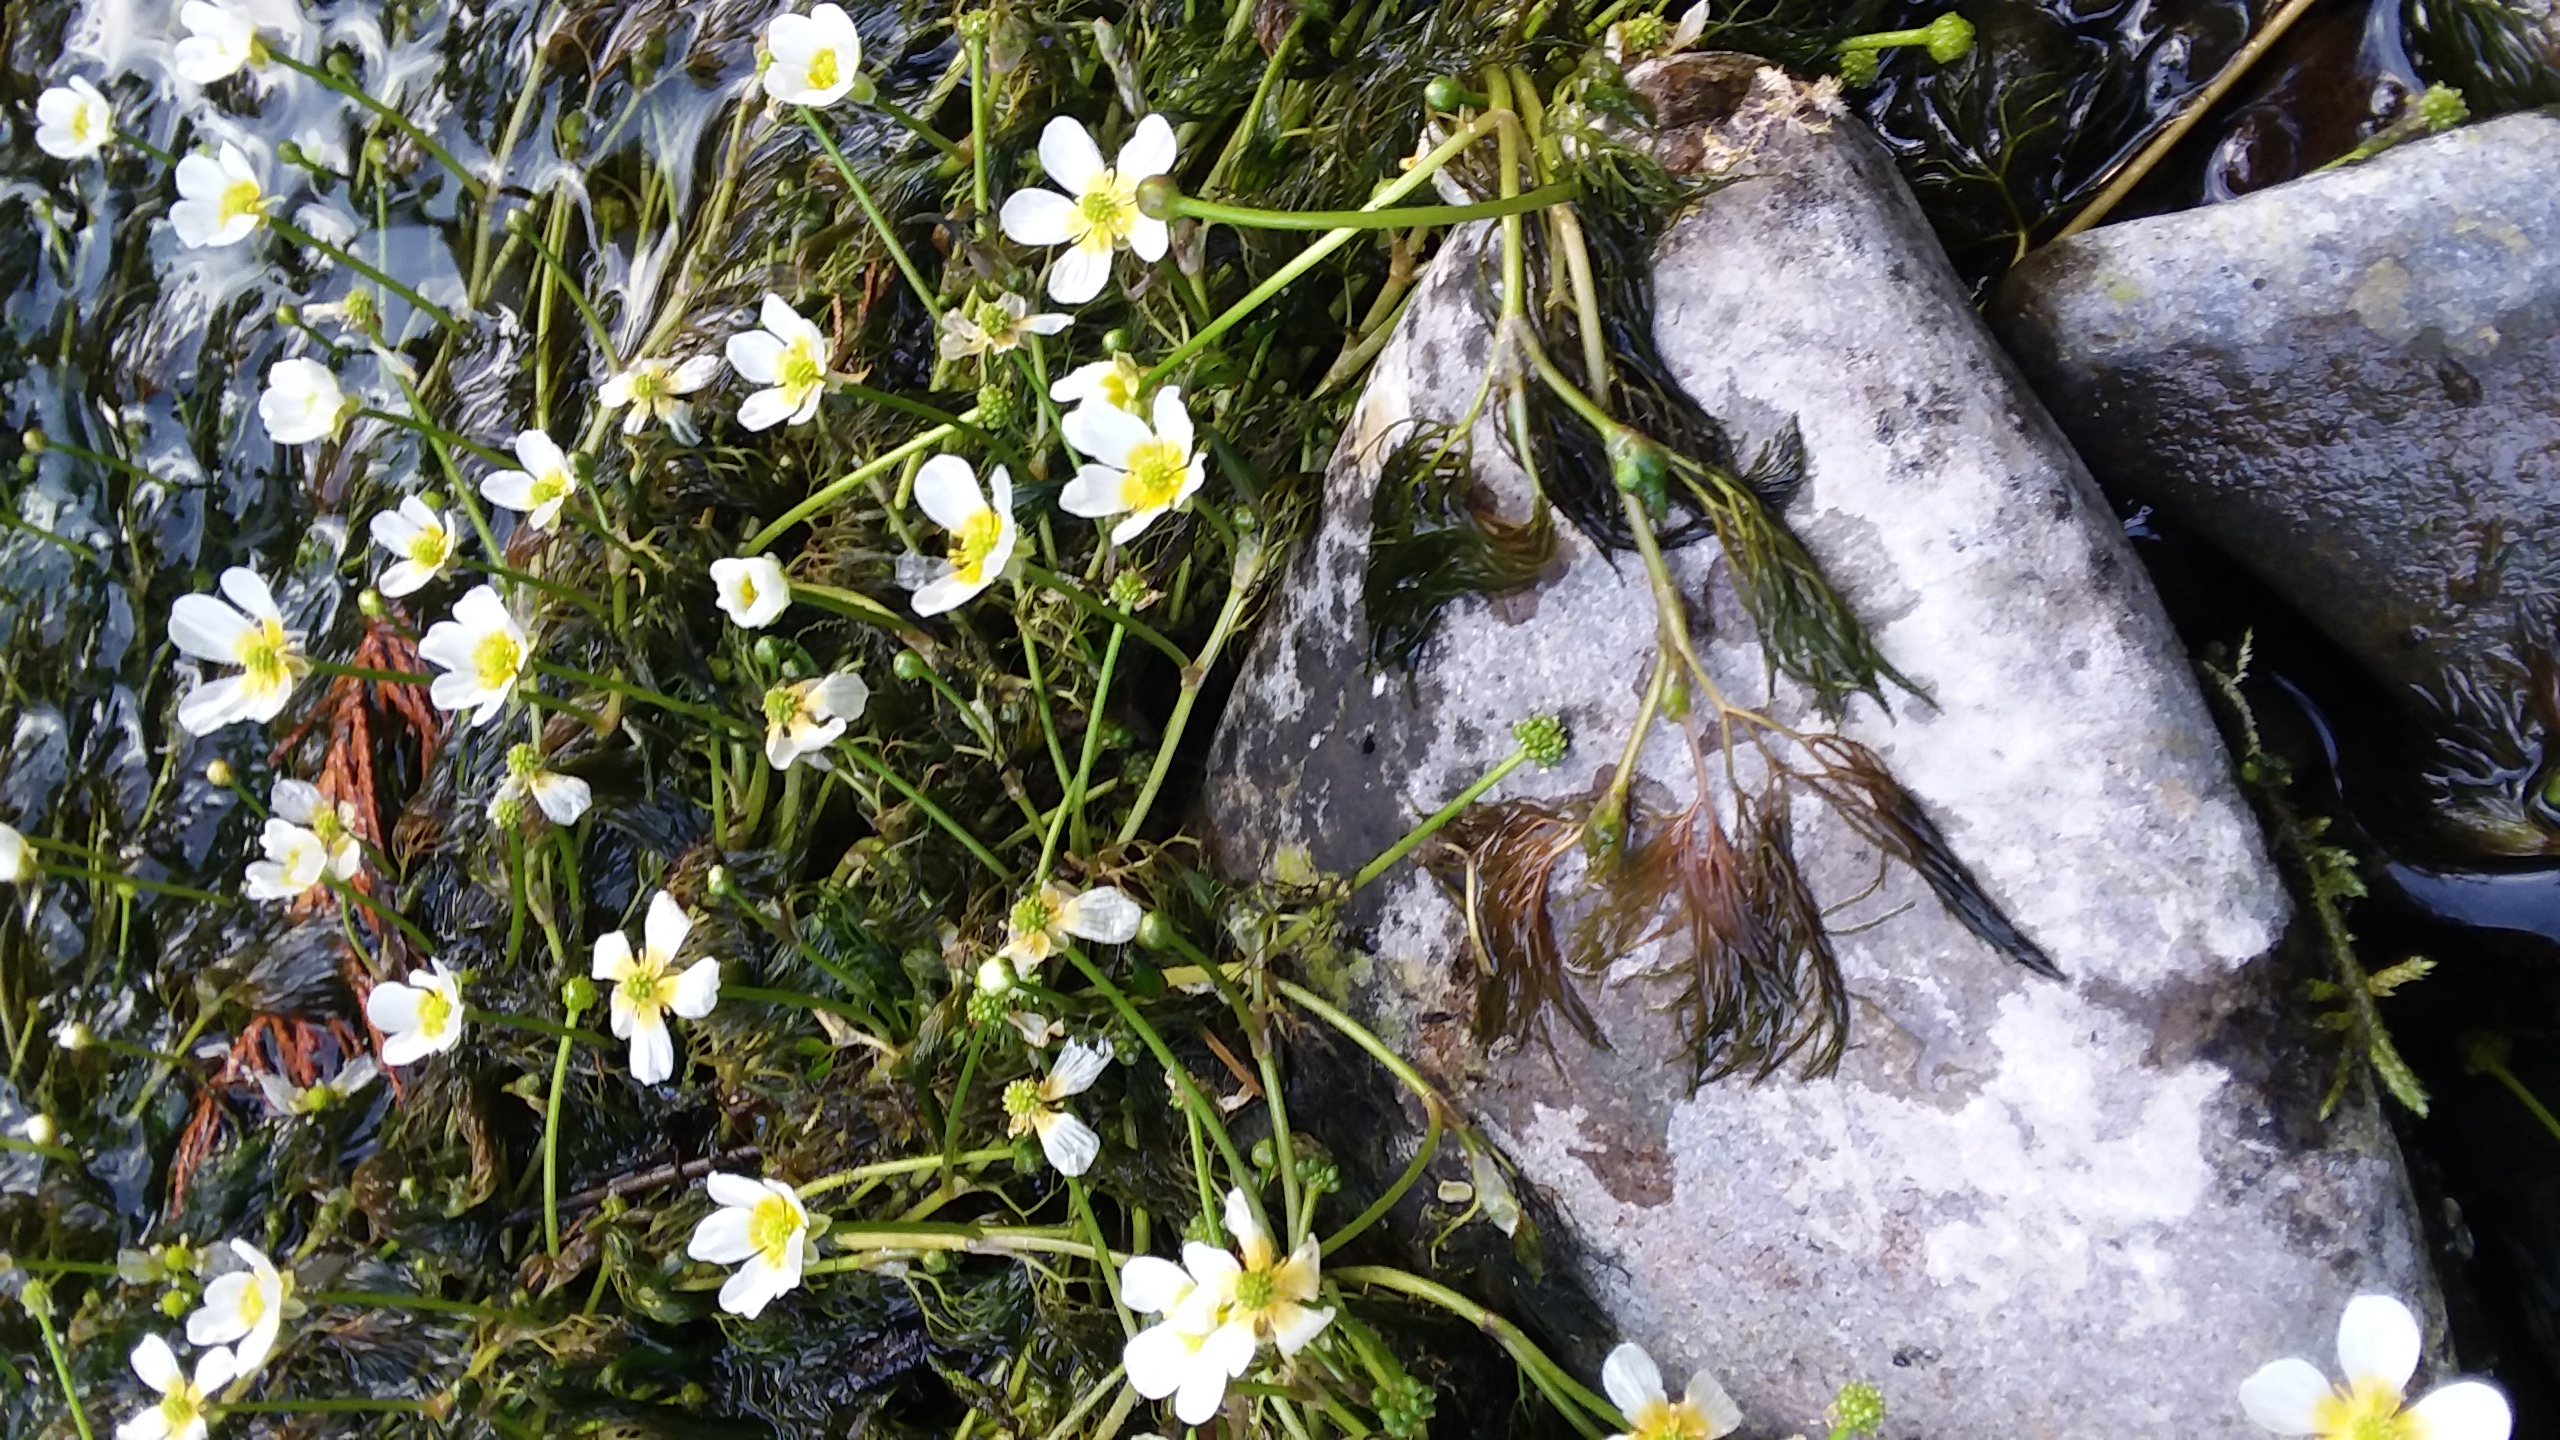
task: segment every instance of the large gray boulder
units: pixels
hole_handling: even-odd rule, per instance
[[[2479,677],[2490,657],[2514,644],[2519,614],[2560,603],[2560,114],[2528,111],[2460,129],[2221,205],[2107,226],[2037,252],[2006,279],[1991,308],[1993,322],[2050,408],[2111,493],[2157,506],[2250,568],[2382,679],[2406,686],[2435,686],[2450,666]]]
[[[1476,1116],[1563,1220],[1582,1281],[1619,1328],[1677,1377],[1702,1364],[1720,1373],[1762,1437],[1810,1429],[1842,1380],[1881,1384],[1902,1437],[2245,1436],[2234,1387],[2266,1359],[2327,1354],[2338,1309],[2362,1289],[2436,1304],[2397,1150],[2362,1097],[2324,1125],[2313,1114],[2331,1053],[2299,1025],[2274,952],[2289,909],[2178,646],[2096,487],[1982,328],[1883,150],[1855,124],[1803,108],[1794,88],[1763,82],[1725,123],[1670,136],[1673,154],[1747,150],[1746,173],[1675,226],[1658,254],[1656,333],[1678,379],[1751,448],[1798,420],[1811,470],[1787,517],[1898,665],[1936,704],[1855,705],[1843,728],[1889,761],[1995,899],[2068,977],[2047,981],[1992,951],[1815,800],[1795,805],[1798,853],[1833,926],[1853,1005],[1853,1043],[1833,1076],[1691,1085],[1662,983],[1635,953],[1580,989],[1611,1049],[1554,1025],[1552,1046],[1480,1047],[1469,1033],[1473,966],[1450,895],[1408,864],[1357,895],[1346,913],[1363,949],[1348,984],[1354,1004]],[[1565,532],[1557,562],[1527,595],[1454,606],[1413,678],[1369,672],[1361,585],[1379,457],[1407,417],[1458,418],[1493,348],[1475,304],[1481,233],[1443,252],[1384,352],[1329,476],[1322,520],[1256,642],[1212,755],[1209,830],[1230,873],[1351,872],[1509,752],[1511,720],[1558,712],[1576,737],[1562,767],[1514,772],[1490,799],[1585,794],[1623,748],[1653,652],[1654,614],[1640,567]],[[1822,724],[1789,684],[1768,695],[1760,652],[1709,543],[1673,555],[1725,692],[1803,726]],[[1655,77],[1671,122],[1738,97],[1708,56]],[[1639,791],[1675,806],[1696,792],[1686,745],[1671,726],[1641,752]],[[1512,516],[1529,492],[1484,421],[1474,436],[1478,477]]]

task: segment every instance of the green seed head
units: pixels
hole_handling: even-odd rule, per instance
[[[541,754],[532,744],[520,742],[509,749],[506,758],[507,771],[512,778],[519,780],[528,780],[541,770]]]
[[[1836,1428],[1836,1433],[1859,1436],[1873,1435],[1887,1419],[1886,1401],[1878,1387],[1862,1382],[1852,1382],[1844,1385],[1830,1408],[1830,1417]]]
[[[1960,14],[1951,11],[1939,16],[1924,31],[1926,49],[1933,59],[1942,64],[1951,62],[1971,51],[1975,37],[1975,27]]]
[[[2417,112],[2429,131],[2440,131],[2457,125],[2469,118],[2470,112],[2462,92],[2457,88],[2441,84],[2432,84],[2418,99]]]
[[[1536,715],[1515,722],[1511,729],[1515,740],[1533,762],[1544,768],[1552,768],[1561,761],[1570,743],[1569,731],[1560,718],[1553,715]]]

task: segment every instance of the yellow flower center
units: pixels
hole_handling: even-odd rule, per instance
[[[1276,1298],[1276,1288],[1270,1272],[1262,1270],[1248,1270],[1238,1275],[1234,1283],[1235,1303],[1245,1311],[1258,1313],[1269,1308]]]
[[[102,129],[99,117],[94,107],[84,103],[74,109],[69,128],[74,140],[84,144]]]
[[[621,981],[622,992],[636,1009],[645,1017],[663,1004],[663,969],[654,958],[644,956],[636,962],[633,971]]]
[[[440,525],[431,525],[421,529],[409,542],[407,556],[410,562],[423,569],[434,570],[442,567],[450,554],[452,546],[452,535]]]
[[[1131,511],[1155,510],[1170,506],[1180,493],[1187,476],[1187,457],[1179,446],[1165,439],[1152,439],[1135,446],[1130,453],[1121,485],[1122,508]]]
[[[267,1306],[262,1286],[253,1279],[252,1283],[243,1290],[238,1309],[239,1318],[242,1323],[254,1327],[265,1314]]]
[[[1108,251],[1123,241],[1133,229],[1139,216],[1135,201],[1135,186],[1122,183],[1114,171],[1106,170],[1099,173],[1077,201],[1077,212],[1082,230],[1075,243],[1082,248]]]
[[[1705,1416],[1685,1402],[1655,1399],[1644,1402],[1628,1417],[1633,1440],[1705,1440],[1709,1433]]]
[[[1043,1108],[1037,1082],[1028,1078],[1014,1080],[1008,1085],[1002,1095],[1002,1106],[1010,1121],[1009,1133],[1017,1135],[1024,1133],[1031,1127],[1032,1120]]]
[[[294,642],[278,621],[270,618],[261,620],[236,643],[235,659],[245,672],[244,678],[253,691],[269,692],[290,686],[298,672],[298,659]]]
[[[791,1203],[778,1195],[769,1194],[757,1202],[750,1214],[748,1238],[765,1261],[776,1266],[784,1264],[796,1242],[801,1225],[800,1217]]]
[[[822,362],[809,344],[802,340],[788,347],[777,367],[777,386],[790,395],[799,396],[823,383],[825,370]]]
[[[181,1433],[198,1419],[202,1408],[202,1393],[189,1381],[181,1377],[161,1400],[158,1407],[169,1432],[173,1434]]]
[[[802,707],[800,695],[795,687],[778,686],[768,690],[764,700],[764,709],[769,725],[777,728],[788,726],[800,715]]]
[[[554,469],[545,471],[533,477],[529,488],[530,498],[536,507],[563,498],[573,487],[574,481],[566,471]]]
[[[513,636],[503,631],[492,631],[477,642],[472,653],[475,677],[483,690],[500,690],[511,686],[520,666],[522,657],[522,647]]]
[[[2373,1379],[2355,1381],[2352,1389],[2334,1390],[2314,1408],[2315,1434],[2323,1440],[2423,1440],[2424,1432],[2402,1411],[2400,1392]]]
[[[241,179],[230,182],[222,192],[219,203],[219,216],[225,222],[241,216],[256,216],[261,210],[262,192],[254,180]]]
[[[649,406],[659,397],[666,384],[666,378],[661,367],[654,364],[645,364],[630,375],[629,387],[633,401],[640,406]]]
[[[1000,540],[1003,526],[1002,518],[992,509],[984,509],[971,516],[952,532],[948,558],[956,575],[966,583],[975,584],[981,580],[981,570]]]
[[[808,64],[807,76],[810,88],[822,90],[833,87],[838,81],[840,75],[839,62],[836,50],[831,47],[817,50]]]
[[[450,1026],[454,1009],[453,1002],[440,990],[428,988],[420,999],[417,1012],[420,1032],[429,1037],[441,1036]]]
[[[1054,916],[1053,908],[1044,895],[1029,895],[1020,900],[1013,909],[1009,918],[1012,929],[1020,935],[1045,931]]]

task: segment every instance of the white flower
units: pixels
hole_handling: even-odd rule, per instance
[[[32,881],[38,873],[33,850],[21,832],[12,826],[0,822],[0,883],[24,885]]]
[[[1008,940],[998,954],[1012,961],[1018,974],[1029,979],[1071,936],[1108,944],[1124,944],[1135,937],[1145,912],[1117,887],[1102,886],[1074,894],[1051,882],[1016,903],[1008,919]]]
[[[868,701],[868,685],[856,674],[841,672],[822,678],[769,688],[764,705],[768,726],[766,753],[771,767],[781,771],[804,759],[820,771],[830,768],[823,751],[843,734],[849,721],[860,716]]]
[[[309,1087],[297,1087],[284,1077],[271,1072],[261,1072],[258,1077],[261,1089],[274,1112],[281,1116],[307,1116],[321,1113],[367,1088],[379,1076],[379,1068],[371,1056],[360,1056],[343,1066],[338,1074]]]
[[[258,177],[247,156],[236,143],[224,142],[215,157],[193,152],[179,159],[175,170],[179,198],[169,212],[170,223],[181,242],[191,248],[230,246],[248,237],[261,223],[267,201]]]
[[[543,766],[541,754],[533,745],[520,743],[511,748],[506,759],[508,774],[490,805],[491,819],[499,820],[504,806],[530,798],[554,825],[573,826],[592,804],[592,789],[585,780],[555,772]]]
[[[767,387],[748,396],[738,411],[739,424],[754,432],[784,423],[798,425],[813,417],[826,390],[830,349],[824,334],[777,295],[768,293],[760,304],[760,329],[732,335],[724,345],[728,363],[746,380]]]
[[[1657,1365],[1640,1346],[1623,1342],[1608,1355],[1602,1371],[1603,1387],[1630,1427],[1610,1440],[1716,1440],[1737,1430],[1743,1421],[1739,1410],[1713,1376],[1703,1370],[1694,1373],[1681,1400],[1669,1400]]]
[[[760,80],[767,95],[779,103],[826,107],[840,99],[852,88],[861,59],[860,36],[846,12],[834,3],[820,3],[807,16],[786,12],[769,21],[764,38],[769,59]]]
[[[73,77],[65,85],[48,88],[37,98],[35,143],[44,153],[65,160],[82,160],[97,155],[115,135],[115,115],[111,104],[101,92],[85,78]]]
[[[181,77],[198,85],[210,85],[233,74],[259,57],[260,46],[252,20],[242,13],[208,0],[190,0],[180,8],[179,20],[189,34],[175,43],[172,66]]]
[[[293,1289],[292,1276],[277,1270],[265,1253],[247,1241],[234,1238],[229,1246],[246,1268],[217,1277],[205,1286],[200,1306],[187,1318],[187,1341],[194,1346],[233,1345],[233,1378],[256,1373],[273,1352]]]
[[[259,401],[259,413],[271,439],[280,445],[299,445],[334,438],[348,414],[356,408],[326,365],[307,356],[280,360],[270,367]]]
[[[1031,188],[1010,195],[999,212],[1002,229],[1009,238],[1026,245],[1071,247],[1052,265],[1047,292],[1060,303],[1079,304],[1092,299],[1107,280],[1115,251],[1125,245],[1148,263],[1162,258],[1170,240],[1166,223],[1139,212],[1136,195],[1141,181],[1170,171],[1178,154],[1172,127],[1160,115],[1148,114],[1138,124],[1112,165],[1106,166],[1090,133],[1072,117],[1053,117],[1044,130],[1037,149],[1045,171],[1066,193]]]
[[[458,978],[439,961],[432,961],[428,970],[412,970],[406,983],[387,981],[375,985],[366,999],[366,1018],[385,1036],[380,1052],[384,1063],[395,1066],[410,1065],[428,1055],[451,1049],[462,1037],[464,1009]]]
[[[764,628],[780,617],[790,604],[791,590],[781,563],[768,554],[749,557],[728,557],[713,561],[710,568],[720,607],[738,627],[753,630]]]
[[[1642,12],[1611,24],[1604,35],[1603,50],[1613,63],[1622,65],[1654,56],[1674,54],[1690,49],[1701,38],[1708,15],[1706,0],[1699,0],[1682,13],[1675,25],[1666,28],[1659,12]]]
[[[740,1267],[723,1285],[718,1295],[721,1309],[752,1319],[773,1299],[799,1286],[804,1265],[817,1257],[808,1214],[793,1188],[786,1183],[715,1172],[706,1179],[709,1196],[721,1207],[697,1226],[686,1249],[692,1259]]]
[[[439,513],[417,497],[409,496],[396,511],[382,511],[371,517],[370,534],[377,545],[399,558],[383,568],[376,584],[381,594],[394,598],[408,596],[435,580],[449,564],[455,552],[455,536],[449,517]]]
[[[1063,489],[1059,503],[1068,513],[1089,519],[1126,515],[1110,534],[1114,544],[1128,544],[1159,516],[1187,502],[1206,480],[1202,461],[1193,451],[1194,429],[1178,387],[1166,386],[1153,397],[1153,427],[1133,413],[1106,405],[1085,404],[1069,414],[1062,423],[1064,438],[1090,458]]]
[[[518,433],[512,445],[523,469],[501,470],[482,479],[481,494],[495,505],[527,515],[527,523],[537,532],[551,528],[568,498],[580,485],[571,457],[544,433],[530,430]]]
[[[418,646],[421,657],[448,672],[435,677],[429,690],[437,708],[456,711],[477,707],[470,724],[487,724],[501,712],[529,659],[528,636],[491,587],[476,586],[458,600],[452,618],[431,624]]]
[[[671,1078],[674,1068],[673,1044],[664,1018],[667,1011],[690,1020],[708,1015],[717,1003],[720,981],[719,961],[706,957],[679,974],[673,965],[690,929],[691,919],[670,894],[661,889],[653,896],[645,919],[642,950],[635,956],[625,934],[617,930],[598,937],[593,946],[591,977],[615,985],[609,1004],[613,1035],[629,1041],[633,1077],[651,1085]]]
[[[1133,413],[1138,411],[1138,391],[1144,373],[1132,357],[1124,353],[1116,353],[1111,360],[1090,362],[1053,382],[1049,395],[1059,404],[1102,405]]]
[[[918,616],[933,616],[949,611],[975,597],[1004,573],[1016,547],[1017,529],[1012,509],[1012,486],[1007,469],[999,464],[988,478],[992,499],[981,492],[971,465],[958,456],[937,455],[921,467],[915,481],[915,499],[928,516],[949,534],[948,557],[938,562],[931,580],[915,592],[911,605]]]
[[[1195,1242],[1184,1247],[1187,1260],[1197,1252],[1209,1284],[1175,1263],[1152,1255],[1135,1256],[1122,1268],[1121,1297],[1134,1312],[1165,1315],[1165,1319],[1132,1337],[1124,1347],[1124,1365],[1129,1383],[1145,1399],[1173,1398],[1176,1416],[1186,1425],[1202,1426],[1218,1411],[1227,1382],[1249,1369],[1257,1347],[1250,1332],[1221,1324],[1232,1259],[1216,1248]]]
[[[1293,1356],[1329,1323],[1333,1309],[1309,1304],[1319,1293],[1320,1246],[1314,1236],[1307,1236],[1291,1254],[1282,1258],[1239,1189],[1229,1189],[1224,1209],[1226,1226],[1236,1240],[1241,1261],[1211,1246],[1185,1247],[1185,1266],[1204,1287],[1223,1283],[1227,1298],[1222,1325],[1243,1328],[1258,1341],[1273,1343],[1284,1356]]]
[[[598,403],[608,410],[630,407],[621,424],[624,434],[640,434],[653,419],[665,423],[678,439],[689,443],[695,438],[689,401],[684,399],[715,380],[721,363],[719,357],[702,355],[677,363],[662,359],[644,359],[607,379],[598,392]]]
[[[1110,1051],[1072,1040],[1063,1047],[1050,1073],[1041,1080],[1022,1079],[1012,1082],[1003,1093],[1002,1102],[1009,1121],[1008,1134],[1035,1133],[1049,1162],[1061,1173],[1070,1177],[1083,1175],[1099,1153],[1101,1138],[1083,1121],[1061,1107],[1063,1101],[1088,1089],[1113,1060]]]
[[[1065,330],[1071,322],[1070,317],[1059,313],[1031,314],[1028,300],[1007,290],[990,299],[975,300],[943,312],[939,350],[943,360],[956,361],[974,356],[1005,353],[1017,349],[1026,335],[1050,336]]]
[[[116,1429],[118,1440],[206,1440],[211,1398],[235,1377],[232,1352],[218,1346],[199,1355],[192,1378],[184,1372],[167,1342],[157,1335],[146,1335],[130,1355],[135,1374],[162,1397],[156,1404],[123,1420]]]
[[[207,735],[236,720],[269,721],[279,714],[309,667],[298,633],[286,629],[269,587],[250,569],[233,566],[220,577],[220,588],[230,605],[209,595],[184,595],[173,605],[168,634],[181,651],[198,659],[239,667],[240,673],[198,685],[179,704],[177,718],[188,734]]]
[[[2420,1358],[2422,1339],[2416,1318],[2398,1300],[2377,1294],[2354,1297],[2341,1315],[2336,1350],[2347,1384],[2334,1387],[2310,1361],[2291,1357],[2265,1366],[2241,1384],[2239,1396],[2244,1411],[2255,1424],[2282,1435],[2323,1437],[2327,1440],[2364,1440],[2368,1437],[2407,1437],[2411,1440],[2507,1440],[2513,1423],[2508,1401],[2495,1387],[2479,1381],[2461,1380],[2440,1387],[2403,1411],[2403,1394]]]
[[[351,801],[330,805],[314,785],[302,781],[286,779],[277,781],[272,796],[272,812],[262,830],[262,847],[268,859],[247,866],[245,892],[253,900],[296,899],[328,878],[350,881],[362,866],[362,845],[353,828],[357,812]]]

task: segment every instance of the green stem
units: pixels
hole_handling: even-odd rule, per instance
[[[342,247],[314,236],[285,219],[271,215],[265,218],[268,226],[287,241],[320,251],[401,297],[420,313],[457,336],[469,335],[469,327],[447,310],[427,300],[415,290]]]
[[[1442,226],[1515,215],[1576,201],[1582,196],[1578,182],[1565,182],[1514,195],[1469,204],[1324,211],[1278,211],[1223,204],[1183,195],[1169,201],[1170,215],[1240,228],[1292,231],[1369,230],[1406,228],[1418,225]]]
[[[914,632],[916,624],[913,620],[858,592],[793,579],[790,583],[793,599],[854,619],[881,626],[903,634]]]
[[[1616,1432],[1628,1429],[1625,1419],[1608,1400],[1590,1391],[1548,1356],[1515,1325],[1460,1293],[1408,1272],[1385,1266],[1356,1266],[1330,1272],[1338,1283],[1390,1291],[1430,1303],[1464,1319],[1497,1341],[1578,1429],[1597,1440],[1599,1432],[1590,1423],[1593,1418]]]
[[[577,279],[557,254],[533,233],[534,227],[529,223],[515,223],[527,213],[519,209],[510,216],[510,230],[514,237],[527,245],[557,277],[562,289],[582,318],[608,370],[620,369],[616,353],[607,328]]]
[[[1103,715],[1126,629],[1115,625],[1107,638],[1105,653],[1090,705],[1077,768],[1048,828],[1034,881],[1035,885],[1046,882],[1051,875],[1060,837],[1071,820],[1077,825],[1080,852],[1090,849],[1084,830],[1082,808],[1104,726]]]
[[[1525,749],[1516,750],[1454,798],[1410,830],[1390,848],[1375,858],[1354,877],[1352,884],[1354,891],[1366,887],[1430,836],[1515,770],[1530,757]]]
[[[805,106],[794,106],[799,116],[821,143],[895,263],[912,287],[935,325],[939,326],[940,312],[935,296],[897,239],[891,226],[815,111]]]
[[[396,926],[418,946],[422,954],[432,954],[437,948],[432,937],[400,913],[347,883],[332,876],[323,875],[323,883],[344,902],[360,906],[376,918]]]
[[[938,1154],[868,1164],[833,1173],[798,1187],[797,1192],[803,1199],[847,1184],[937,1170],[945,1164],[945,1157]],[[1011,1146],[1004,1146],[961,1152],[948,1157],[954,1167],[975,1167],[1008,1159],[1015,1153]]]
[[[614,678],[590,673],[535,658],[527,662],[539,674],[570,683],[590,686],[661,708],[746,739],[759,738],[753,728],[731,716],[709,707],[677,699],[657,691]]]
[[[903,777],[886,765],[882,759],[857,742],[846,740],[838,743],[859,764],[889,784],[957,840],[988,869],[1010,886],[1016,879],[1014,873],[965,828]]]
[[[957,430],[948,424],[935,426],[812,493],[798,505],[748,539],[740,553],[751,557],[768,547],[778,537],[872,477],[950,438]],[[980,414],[974,407],[960,418],[974,422]]]
[[[1184,661],[1180,682],[1181,689],[1136,802],[1115,838],[1124,847],[1137,836],[1170,773],[1177,750],[1203,688],[1227,641],[1238,629],[1264,560],[1264,549],[1258,537],[1248,537],[1237,546],[1228,592],[1197,662]]]
[[[721,988],[722,999],[731,998],[792,1008],[826,1011],[851,1020],[868,1022],[873,1019],[868,1011],[853,1003],[784,990],[724,984]],[[862,1037],[875,1047],[887,1051],[895,1050],[887,1042],[866,1033]]]
[[[1131,615],[1110,605],[1081,586],[1035,563],[1024,561],[1018,569],[1023,579],[1059,595],[1090,616],[1124,629],[1165,655],[1178,666],[1189,667],[1191,658],[1168,638]]]
[[[35,1318],[70,1414],[82,1440],[94,1440],[94,1435],[78,1396],[76,1384],[64,1349],[52,1323],[50,1298],[47,1294],[40,1303],[29,1304],[28,1308]]]
[[[513,1313],[473,1302],[399,1292],[353,1291],[322,1291],[307,1296],[307,1303],[312,1306],[337,1306],[460,1315],[491,1321],[511,1318]]]
[[[1322,1240],[1319,1253],[1327,1257],[1383,1219],[1422,1176],[1436,1155],[1444,1129],[1439,1105],[1426,1102],[1427,1130],[1412,1160],[1394,1183],[1355,1218]]]
[[[492,1011],[473,1006],[465,1006],[465,1017],[468,1022],[490,1024],[560,1039],[573,1039],[592,1048],[609,1051],[616,1042],[603,1035],[577,1027],[508,1012]]]
[[[436,1401],[361,1397],[326,1397],[316,1399],[236,1402],[222,1404],[215,1408],[220,1414],[269,1415],[351,1413],[408,1413],[431,1415],[438,1413],[440,1407]]]
[[[983,1033],[973,1028],[960,1074],[955,1085],[946,1120],[940,1167],[943,1184],[948,1184],[959,1154],[959,1137],[964,1115],[965,1101],[983,1049]]]
[[[546,1105],[543,1151],[543,1180],[546,1253],[555,1258],[561,1253],[558,1196],[558,1146],[559,1124],[571,1050],[575,1042],[573,1035],[565,1034],[559,1037]],[[574,1006],[568,1013],[572,1027],[582,1012]]]
[[[440,444],[464,450],[489,463],[507,469],[517,469],[520,463],[515,456],[447,430],[415,415],[405,415],[367,407],[357,413],[360,417],[378,420],[410,429],[424,437]]]
[[[971,136],[972,192],[977,222],[983,232],[991,213],[988,159],[991,125],[991,97],[985,82],[986,22],[993,12],[981,11],[976,18],[981,24],[969,35],[967,54],[971,95]]]
[[[2473,1063],[2475,1067],[2495,1079],[2513,1095],[2555,1139],[2560,1139],[2560,1121],[2504,1063],[2493,1056],[2474,1057]]]
[[[444,147],[402,113],[352,82],[344,81],[323,67],[312,65],[269,48],[266,53],[269,60],[296,72],[358,103],[391,123],[447,168],[478,202],[486,204],[486,185],[474,176]]]
[[[210,892],[182,885],[111,872],[105,872],[47,862],[39,862],[38,869],[44,874],[70,879],[79,879],[111,886],[146,891],[194,901],[227,905],[239,903],[239,897]]]

